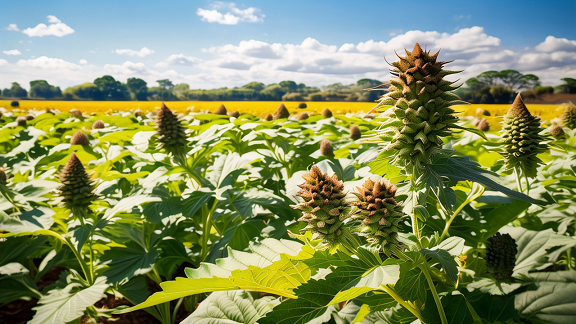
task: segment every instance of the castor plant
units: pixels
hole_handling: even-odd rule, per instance
[[[89,140],[87,136],[84,132],[80,131],[76,131],[78,132],[75,132],[70,141],[70,144],[73,145],[78,145],[87,146],[90,144]]]

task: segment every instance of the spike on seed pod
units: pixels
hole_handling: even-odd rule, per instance
[[[328,108],[324,108],[322,111],[322,116],[325,118],[329,118],[333,116],[333,115],[330,109]]]
[[[3,168],[0,168],[0,184],[6,184],[7,182],[7,176]]]
[[[557,124],[553,124],[550,129],[549,131],[552,136],[557,139],[561,139],[565,137],[565,133],[563,129]]]
[[[510,109],[504,118],[502,130],[501,143],[502,154],[505,160],[505,170],[517,169],[522,177],[522,175],[532,178],[536,177],[537,165],[544,163],[536,156],[547,151],[547,146],[544,142],[544,138],[538,134],[542,131],[539,118],[531,115],[521,98],[519,93]]]
[[[93,193],[94,185],[80,160],[75,153],[73,153],[61,172],[59,177],[61,184],[57,189],[62,200],[63,205],[67,208],[73,210],[77,208],[87,210],[88,206],[98,197]]]
[[[297,121],[303,121],[309,118],[309,117],[308,113],[304,112],[303,112],[299,114],[297,119],[299,120]]]
[[[103,121],[102,120],[98,120],[94,122],[92,126],[92,129],[100,129],[105,128],[105,125]]]
[[[346,231],[343,221],[345,218],[344,210],[346,206],[343,198],[347,195],[343,191],[344,187],[343,182],[338,180],[337,175],[329,176],[321,171],[315,164],[308,173],[301,177],[306,181],[299,185],[300,189],[297,195],[304,200],[294,207],[303,212],[303,216],[297,220],[309,223],[301,232],[312,231],[314,239],[320,239],[326,244],[330,246],[334,246],[343,240],[342,234]]]
[[[490,128],[490,126],[486,118],[483,118],[478,122],[477,127],[478,129],[484,132],[488,132]]]
[[[80,110],[76,109],[71,109],[69,112],[71,116],[77,118],[81,118],[82,116],[82,112]]]
[[[24,116],[19,116],[18,118],[17,116],[16,122],[17,126],[26,127],[27,125],[27,118]]]
[[[567,104],[563,105],[564,109],[561,115],[560,120],[562,121],[562,125],[570,129],[576,129],[576,105],[571,102]]]
[[[361,187],[357,187],[357,192],[352,193],[359,199],[350,205],[358,207],[357,212],[351,217],[359,222],[355,230],[366,238],[370,244],[382,250],[387,254],[391,254],[391,248],[400,244],[398,241],[398,230],[399,224],[405,215],[402,211],[403,207],[395,201],[396,186],[384,178],[382,181],[375,182],[368,178]]]
[[[275,118],[271,115],[273,114],[268,113],[265,118],[266,121],[271,121]]]
[[[362,135],[360,128],[357,125],[353,124],[350,128],[350,137],[354,140],[360,139]]]
[[[226,114],[230,117],[239,118],[240,114],[239,111],[232,111],[234,112],[229,112]]]
[[[168,152],[174,154],[183,152],[187,145],[187,141],[184,127],[182,125],[178,117],[163,103],[157,112],[156,121],[156,125],[158,136],[159,148],[163,148]]]
[[[78,132],[75,132],[70,141],[70,144],[73,145],[77,145],[88,146],[89,144],[89,140],[86,134],[81,131],[76,131]]]
[[[322,156],[331,157],[333,157],[334,156],[332,143],[329,140],[325,139],[320,143],[320,151]]]
[[[489,238],[487,243],[486,262],[487,272],[491,274],[499,281],[511,280],[516,261],[517,245],[514,239],[508,234],[502,234],[498,232],[496,234]]]
[[[227,115],[227,111],[224,105],[222,103],[218,108],[214,113],[214,114],[221,115]]]
[[[281,103],[278,107],[274,115],[274,119],[279,119],[288,118],[290,115],[289,111],[287,109],[283,103]]]

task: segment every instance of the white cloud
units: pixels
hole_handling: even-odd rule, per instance
[[[127,49],[118,49],[114,51],[116,54],[132,56],[144,57],[146,56],[154,53],[154,50],[151,50],[145,47],[144,47],[138,51]]]
[[[87,60],[83,59],[82,58],[79,62],[79,64],[84,65],[88,63]]]
[[[71,34],[75,32],[72,28],[67,25],[59,20],[54,16],[50,15],[46,17],[48,17],[49,25],[41,23],[36,26],[32,28],[28,28],[22,31],[22,32],[30,37],[34,37],[53,36],[62,37],[66,35]]]
[[[202,60],[198,58],[190,56],[187,56],[183,54],[173,54],[168,57],[165,61],[157,63],[155,66],[158,67],[166,67],[170,65],[174,65],[191,66],[195,64],[200,63]]]
[[[74,70],[80,70],[80,66],[70,62],[68,62],[62,59],[56,58],[49,58],[45,56],[40,57],[26,60],[21,59],[15,64],[21,67],[38,68],[46,70],[57,70],[61,69]]]
[[[4,54],[9,55],[20,55],[22,54],[19,50],[15,49],[13,50],[11,50],[3,51]]]
[[[547,36],[545,41],[536,46],[536,50],[543,52],[568,51],[567,52],[573,51],[572,52],[576,51],[576,40],[569,40],[565,38],[557,38],[553,36]]]
[[[211,23],[215,23],[229,25],[235,25],[241,22],[247,22],[251,23],[262,22],[265,15],[261,14],[261,10],[254,7],[250,7],[246,9],[238,9],[234,3],[227,3],[218,1],[212,4],[212,10],[198,8],[196,14],[201,17],[201,20]],[[226,9],[229,12],[223,13]]]
[[[7,60],[4,59],[0,59],[0,66],[4,66],[9,64]]]
[[[20,31],[20,30],[17,26],[17,24],[9,24],[9,25],[6,29],[6,30],[15,31]]]
[[[121,65],[108,64],[104,65],[104,70],[110,74],[123,75],[146,75],[151,74],[151,71],[146,67],[144,63],[135,63],[130,61],[126,61]]]

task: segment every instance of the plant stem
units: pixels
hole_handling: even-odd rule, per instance
[[[529,179],[526,173],[523,175],[525,175],[526,185],[526,194],[529,195],[530,189]]]
[[[423,320],[419,311],[419,310],[414,307],[405,301],[398,295],[391,288],[386,285],[381,285],[380,287],[387,293],[396,301],[401,305],[407,309],[409,311],[421,321],[423,322]]]
[[[200,259],[199,261],[202,262],[205,260],[208,254],[208,241],[211,230],[212,224],[212,218],[217,205],[218,201],[216,198],[215,200],[212,207],[209,212],[205,215],[204,216],[203,224],[202,243],[201,241],[202,247]]]
[[[448,322],[441,302],[435,287],[429,271],[427,262],[424,260],[423,264],[419,266],[424,274],[426,278],[435,301],[442,323],[443,324],[448,324]]]
[[[519,192],[523,192],[521,184],[521,180],[520,175],[516,167],[514,167],[514,172],[516,179],[516,181],[518,189]]]

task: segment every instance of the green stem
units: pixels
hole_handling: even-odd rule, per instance
[[[172,323],[176,323],[176,318],[178,310],[182,303],[184,299],[185,298],[180,298],[177,303],[174,309],[172,316]]]
[[[398,295],[391,288],[386,285],[381,285],[380,287],[387,293],[396,301],[401,305],[407,309],[409,311],[421,321],[423,322],[423,320],[419,311],[419,310],[414,307],[405,301]]]
[[[444,310],[432,279],[429,271],[427,262],[425,260],[424,263],[419,266],[424,274],[426,278],[433,296],[440,316],[442,323],[443,324],[448,324],[448,323]]]
[[[89,283],[91,286],[93,283],[93,281],[91,277],[91,273],[84,261],[82,257],[78,252],[72,243],[69,239],[70,238],[65,238],[65,241],[77,259],[83,272],[86,279]]]
[[[202,242],[201,241],[202,247],[202,252],[200,258],[200,262],[203,262],[206,258],[207,257],[209,248],[208,247],[208,241],[211,230],[212,224],[212,218],[218,202],[217,198],[214,202],[212,207],[208,213],[204,215],[203,225]]]
[[[523,192],[521,184],[521,180],[520,175],[516,167],[514,167],[514,172],[516,179],[516,181],[518,189],[519,192]]]
[[[526,173],[524,173],[526,182],[526,194],[529,195],[530,190],[530,186],[529,179]]]
[[[446,224],[444,229],[441,235],[440,240],[441,241],[445,238],[449,236],[449,229],[451,225],[451,224],[464,207],[470,203],[471,202],[466,201],[457,208]]]
[[[566,251],[567,257],[567,268],[568,270],[572,270],[573,269],[572,264],[572,259],[571,252],[572,248],[570,248]]]

